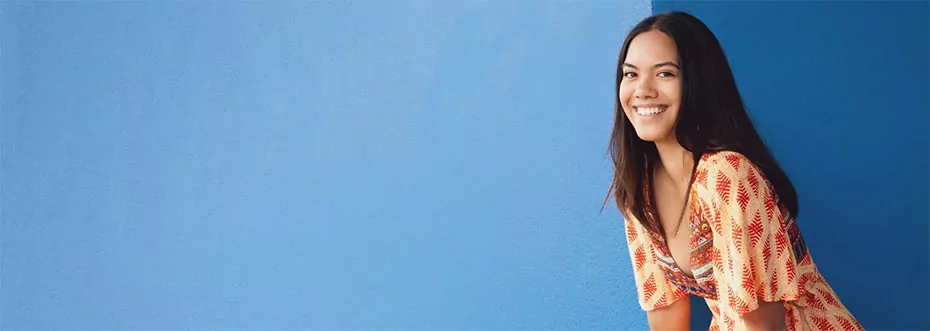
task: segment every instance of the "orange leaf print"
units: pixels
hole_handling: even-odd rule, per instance
[[[841,316],[837,316],[836,319],[843,329],[844,330],[855,330],[860,329],[853,323]]]
[[[715,208],[713,209],[714,215],[714,219],[717,222],[713,222],[714,228],[714,230],[718,233],[723,233],[722,220],[721,221],[722,216],[721,215],[720,208]]]
[[[657,301],[656,306],[661,307],[663,307],[667,305],[668,304],[666,298],[666,296],[662,295],[664,296],[660,296],[659,300]]]
[[[770,241],[764,241],[763,246],[762,252],[763,260],[763,265],[765,270],[769,270],[771,266],[771,246]]]
[[[826,303],[836,307],[840,307],[841,306],[838,300],[830,293],[821,289],[817,289],[818,292],[823,298]]]
[[[730,197],[731,180],[726,174],[722,172],[717,172],[717,179],[716,186],[715,188],[717,193],[725,204],[729,203]]]
[[[634,230],[630,224],[629,226],[628,224],[626,233],[628,242],[632,243],[636,240],[638,236],[637,231]],[[632,221],[627,221],[630,222]]]
[[[787,235],[783,233],[775,233],[776,249],[776,258],[780,260],[785,252],[787,251],[788,247],[788,242]]]
[[[635,261],[636,269],[640,271],[643,267],[646,261],[646,257],[645,252],[643,246],[638,246],[640,247],[637,247],[634,253],[635,257]]]
[[[759,182],[758,178],[755,174],[751,167],[749,167],[749,174],[747,178],[748,183],[749,182],[752,193],[755,197],[759,195]]]
[[[751,242],[751,246],[756,246],[759,242],[762,237],[764,230],[760,213],[757,210],[753,219],[750,224],[749,229],[750,238]]]
[[[786,323],[789,327],[789,330],[793,330],[795,325],[797,324],[797,320],[794,314],[788,314],[786,317]]]
[[[734,330],[735,328],[735,322],[728,314],[724,314],[723,316],[723,320],[727,330]]]
[[[725,267],[724,266],[723,259],[721,254],[717,247],[712,247],[712,259],[714,266],[715,270],[723,271]]]
[[[741,183],[739,183],[737,193],[737,201],[741,208],[741,211],[745,212],[750,200],[750,197],[745,186]]]
[[[773,267],[771,263],[771,246],[767,240],[763,246],[762,252],[763,262],[763,269],[768,273],[772,271]],[[774,275],[775,277],[769,282],[770,288],[769,287],[770,292],[769,293],[774,295],[777,291],[778,287],[778,277],[779,273],[775,272]]]
[[[653,275],[649,275],[646,281],[643,285],[643,289],[645,298],[647,301],[650,300],[655,293],[657,289],[655,281],[653,277]]]
[[[818,309],[822,311],[827,309],[823,301],[819,299],[816,295],[810,292],[807,293],[808,303],[809,305]]]
[[[835,329],[832,325],[828,319],[815,316],[810,317],[817,326],[817,329],[821,331],[826,331],[835,330]]]
[[[748,297],[756,297],[756,292],[755,286],[756,284],[756,280],[752,271],[748,263],[744,263],[741,267],[742,289]]]
[[[778,287],[779,289],[777,278],[777,272],[776,275],[776,279],[771,280],[769,283],[769,288],[770,294],[774,296],[775,295],[778,293]]]
[[[708,173],[706,168],[700,168],[696,171],[696,175],[695,181],[698,185],[706,187],[707,185],[707,181],[708,177],[707,174]]]
[[[743,245],[743,231],[742,227],[738,224],[734,222],[732,230],[732,235],[731,237],[733,241],[736,248],[741,252],[746,249]]]
[[[728,154],[724,156],[726,160],[734,169],[739,170],[742,160],[740,156],[736,154]]]
[[[776,218],[775,213],[777,209],[777,205],[775,200],[773,196],[769,196],[767,193],[764,199],[765,208],[767,219],[772,220]]]
[[[725,323],[727,327],[727,330],[731,330],[735,329],[735,324],[734,320],[728,317],[725,318]]]
[[[795,265],[790,260],[785,263],[786,265],[787,282],[789,283],[793,282],[796,275]]]

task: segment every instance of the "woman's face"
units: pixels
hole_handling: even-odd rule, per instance
[[[618,93],[620,103],[625,114],[632,124],[639,138],[646,141],[661,142],[675,139],[675,128],[681,102],[681,73],[679,65],[677,49],[672,39],[662,31],[653,30],[639,34],[631,42],[622,66],[623,76]]]

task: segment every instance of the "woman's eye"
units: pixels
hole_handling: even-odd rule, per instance
[[[622,75],[626,78],[634,78],[636,77],[636,73],[632,72],[627,72]]]
[[[675,76],[674,73],[665,71],[667,72],[661,72],[659,73],[659,77],[666,78],[674,77]]]

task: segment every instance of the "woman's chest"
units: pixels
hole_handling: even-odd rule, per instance
[[[709,221],[697,203],[688,203],[683,213],[678,211],[682,218],[681,222],[677,224],[678,232],[666,224],[662,224],[663,233],[651,233],[658,263],[669,280],[677,286],[693,294],[712,299],[716,298],[716,290],[713,267],[713,252],[714,236]],[[652,221],[660,223],[663,215],[674,215],[674,211],[670,208],[657,206],[652,215],[657,217]]]

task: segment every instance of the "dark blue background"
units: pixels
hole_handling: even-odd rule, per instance
[[[843,301],[867,330],[925,330],[929,328],[927,315],[930,278],[928,271],[928,199],[930,159],[928,104],[928,40],[928,2],[796,2],[679,2],[655,1],[652,11],[685,10],[702,19],[715,33],[725,49],[745,101],[763,135],[794,182],[799,193],[801,210],[798,221],[817,265]],[[707,309],[695,316],[694,326],[707,325]]]

